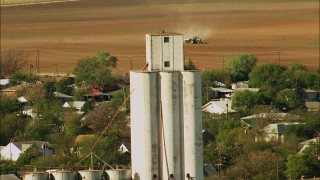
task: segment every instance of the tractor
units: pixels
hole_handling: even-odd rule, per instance
[[[196,36],[194,36],[194,37],[189,39],[185,39],[185,43],[192,44],[202,44],[203,43],[200,37]]]

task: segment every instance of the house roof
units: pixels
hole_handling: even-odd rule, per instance
[[[269,113],[264,113],[256,114],[248,116],[241,118],[242,120],[257,119],[263,119],[261,118],[276,120],[299,120],[302,118],[298,115],[296,115],[288,113],[276,113],[273,112]]]
[[[320,137],[318,137],[316,138],[310,139],[306,141],[300,143],[302,146],[303,144],[303,146],[298,153],[301,154],[299,153],[303,153],[303,151],[309,147],[311,143],[315,143],[320,142]]]
[[[319,92],[311,89],[310,89],[304,89],[304,92],[309,93],[316,93]]]
[[[53,93],[55,97],[62,98],[73,98],[73,97],[59,92],[55,92]]]
[[[66,103],[71,107],[78,109],[81,109],[85,103],[85,101],[68,101],[70,102],[66,102],[63,106],[64,107],[68,107],[66,104]]]
[[[22,97],[17,98],[19,102],[23,103],[28,102],[26,98],[24,96],[20,96]]]
[[[0,85],[4,85],[2,86],[7,85],[10,83],[10,80],[8,79],[0,79]]]
[[[234,90],[226,88],[220,87],[215,88],[211,87],[209,88],[213,91],[217,91],[225,93],[230,93],[234,91]]]
[[[259,88],[237,88],[236,91],[241,91],[246,90],[254,92],[258,92],[259,90]]]
[[[25,145],[30,145],[34,144],[40,149],[41,149],[43,144],[44,144],[48,147],[51,145],[47,142],[43,141],[18,141],[16,142],[11,142],[20,150],[22,150],[22,146]]]
[[[206,104],[202,107],[202,110],[207,112],[214,113],[226,113],[227,111],[230,112],[237,112],[233,109],[232,108],[232,101],[227,99],[226,100],[218,101],[211,101]]]
[[[122,143],[120,147],[123,146],[129,151],[127,152],[131,152],[131,144],[127,142],[123,142],[125,143]]]
[[[270,124],[265,127],[264,126],[264,131],[268,134],[283,134],[286,126],[289,125],[293,125],[304,124],[306,123],[293,122],[291,123],[278,123]]]

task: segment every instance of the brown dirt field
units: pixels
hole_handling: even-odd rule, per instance
[[[256,55],[259,63],[279,63],[283,65],[289,65],[296,62],[304,64],[311,69],[319,69],[319,0],[309,0],[301,2],[293,0],[267,1],[261,0],[237,0],[225,2],[221,0],[210,1],[206,0],[194,2],[190,1],[181,2],[177,0],[150,1],[134,0],[113,1],[99,0],[82,0],[84,1],[24,6],[6,7],[1,7],[1,51],[3,55],[9,48],[25,50],[29,55],[30,64],[35,64],[36,54],[35,48],[40,50],[40,73],[53,73],[57,70],[54,64],[58,64],[59,73],[71,72],[79,58],[92,55],[99,50],[105,50],[119,58],[117,73],[125,73],[129,71],[130,67],[129,57],[132,55],[133,69],[140,69],[145,63],[145,34],[164,30],[183,33],[185,38],[198,35],[207,43],[200,45],[185,45],[185,60],[191,59],[199,69],[210,68],[221,69],[232,55],[240,53],[252,53]]]

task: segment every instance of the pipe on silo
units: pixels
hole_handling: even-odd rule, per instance
[[[184,128],[183,126],[184,140],[184,162],[185,166],[184,171],[185,174],[189,174],[192,178],[199,179],[203,179],[203,162],[202,131],[202,121],[201,98],[201,76],[199,71],[183,71],[182,74],[183,96],[183,116],[184,122],[183,121]]]
[[[130,71],[130,88],[133,92],[131,96],[131,146],[132,168],[132,178],[138,180],[151,179],[153,176],[155,174],[159,176],[159,153],[159,144],[158,140],[159,128],[160,94],[158,72],[149,72],[135,71],[137,72]]]
[[[182,92],[182,89],[180,85],[180,81],[181,77],[180,72],[175,72],[172,71],[168,72],[160,72],[161,91],[162,119],[162,126],[160,126],[161,141],[162,151],[162,175],[163,179],[170,179],[170,174],[174,174],[177,179],[183,179],[182,168],[181,144],[180,146],[181,139],[181,129],[180,125],[181,119],[181,115],[180,106],[182,105],[180,99],[180,92]]]

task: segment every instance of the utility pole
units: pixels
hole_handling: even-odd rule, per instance
[[[30,77],[31,77],[33,65],[31,63],[29,66],[29,73]]]
[[[39,53],[39,49],[36,49],[37,52],[36,65],[38,75],[40,72],[39,65],[39,60],[40,62],[39,58],[40,60]]]

